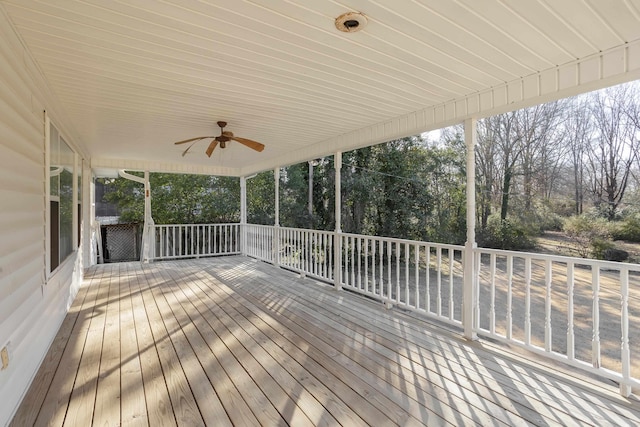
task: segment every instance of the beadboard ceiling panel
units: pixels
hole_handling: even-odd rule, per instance
[[[640,0],[515,0],[373,0],[302,1],[284,0],[56,0],[0,0],[0,8],[9,18],[70,124],[73,134],[69,138],[82,145],[96,163],[212,173],[241,174],[304,160],[416,130],[425,130],[471,115],[480,115],[543,96],[563,96],[562,87],[571,85],[573,94],[604,83],[611,73],[619,80],[633,79],[640,36]],[[228,130],[267,145],[261,154],[236,143],[215,151],[210,159],[204,155],[207,141],[200,142],[182,158],[183,147],[171,142],[197,136],[218,135],[217,120],[228,121]],[[335,17],[354,10],[365,15],[369,23],[359,32],[342,33],[335,28]],[[583,64],[593,58],[598,65]]]

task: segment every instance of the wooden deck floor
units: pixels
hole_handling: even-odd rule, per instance
[[[382,305],[244,257],[231,257],[156,263],[142,266],[137,263],[101,265],[92,269],[11,425],[98,426],[135,425],[147,426],[304,425],[348,426],[369,425],[636,425],[640,424],[640,402],[619,397],[617,387],[563,371],[550,371],[541,364],[487,343],[463,341],[458,335],[396,310],[385,310]]]

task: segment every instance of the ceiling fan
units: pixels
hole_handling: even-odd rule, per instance
[[[210,157],[219,143],[221,148],[226,148],[226,143],[233,140],[261,153],[265,146],[258,142],[249,139],[237,137],[230,131],[225,131],[224,128],[226,127],[227,123],[223,121],[218,121],[217,124],[221,130],[219,136],[206,136],[191,138],[173,143],[176,145],[192,142],[183,152],[182,155],[184,157],[193,145],[200,140],[204,139],[213,138],[206,151],[207,156]]]

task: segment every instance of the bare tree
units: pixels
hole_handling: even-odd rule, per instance
[[[487,128],[483,119],[477,123],[477,144],[475,148],[476,177],[477,199],[477,207],[480,218],[480,227],[482,230],[486,229],[488,218],[491,212],[491,197],[493,185],[493,145],[491,136],[487,134]]]
[[[522,154],[520,164],[523,182],[523,191],[525,210],[529,211],[532,207],[534,196],[540,196],[544,199],[548,198],[553,188],[559,166],[566,151],[564,145],[560,143],[564,135],[563,129],[560,125],[564,118],[564,101],[556,101],[520,110],[515,112],[517,138],[522,147]]]
[[[566,117],[564,124],[566,130],[565,135],[565,140],[569,149],[569,159],[571,166],[573,178],[574,192],[574,211],[576,215],[582,214],[583,210],[585,186],[585,174],[584,167],[586,160],[586,152],[592,132],[592,123],[589,105],[589,97],[585,96],[580,96],[572,99],[568,106]]]
[[[638,150],[639,142],[637,136],[638,129],[632,119],[637,102],[637,91],[633,85],[620,85],[596,92],[590,98],[590,110],[593,118],[594,128],[587,156],[591,190],[596,206],[601,209],[609,220],[614,219],[617,210],[624,196],[631,170],[638,157]]]
[[[522,137],[518,132],[518,112],[514,111],[507,113],[491,117],[484,119],[485,134],[489,138],[484,143],[493,145],[492,149],[494,154],[493,159],[495,169],[494,176],[495,177],[494,186],[498,193],[500,210],[500,218],[504,221],[507,217],[512,187],[514,183],[514,179],[520,172],[519,165],[523,151]]]

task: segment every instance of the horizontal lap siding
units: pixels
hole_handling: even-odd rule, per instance
[[[0,242],[0,338],[0,346],[4,345],[8,338],[2,325],[21,304],[31,292],[40,292],[44,267],[44,164],[43,113],[37,114],[32,110],[32,97],[24,79],[25,72],[20,57],[15,57],[14,46],[8,43],[9,37],[2,34],[0,41],[0,102],[0,197],[0,231],[2,235]],[[30,289],[25,295],[24,286]]]
[[[0,349],[10,342],[10,362],[8,368],[0,372],[0,425],[6,424],[22,398],[63,318],[73,289],[71,285],[74,264],[72,259],[60,268],[49,285],[44,286],[45,254],[45,197],[44,102],[40,100],[39,84],[34,83],[32,77],[38,74],[24,52],[8,21],[0,10]]]

